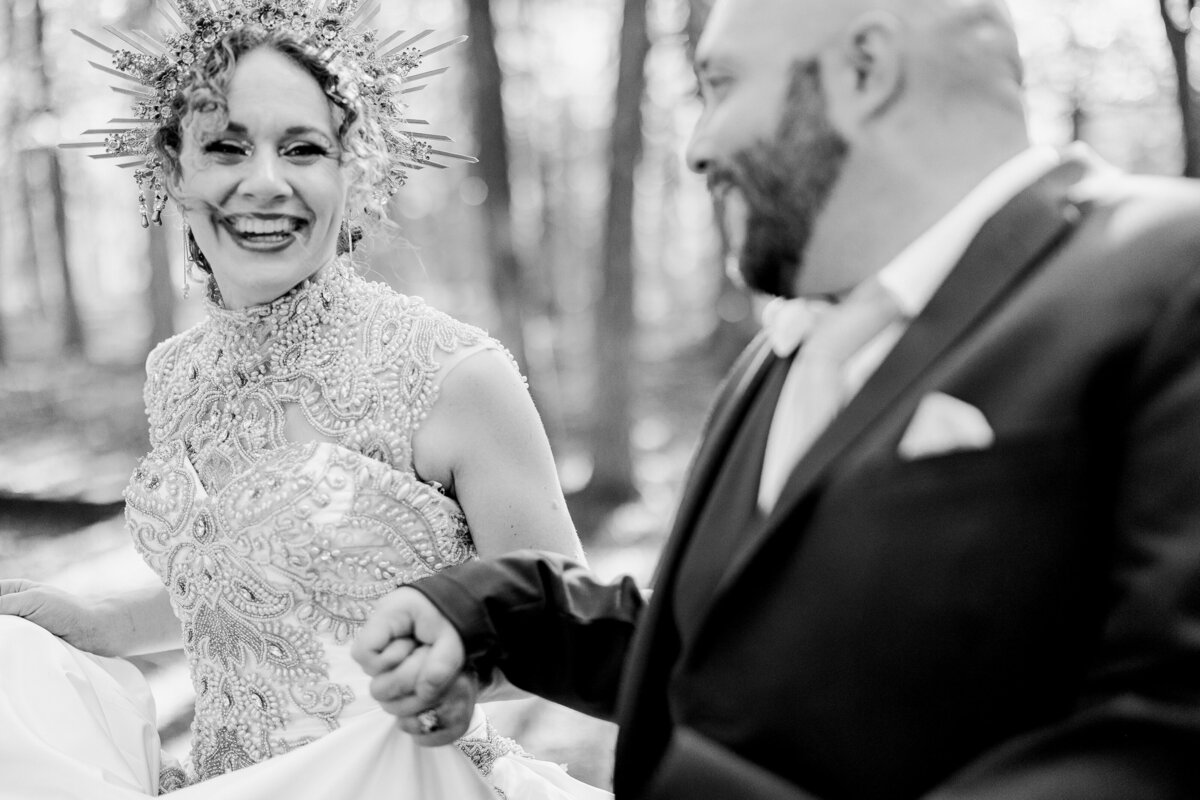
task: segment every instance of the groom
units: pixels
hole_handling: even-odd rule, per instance
[[[1200,798],[1200,187],[1188,181],[1127,177],[1081,149],[1061,153],[1029,147],[1021,103],[1021,69],[1009,18],[999,0],[718,0],[696,53],[704,107],[687,156],[717,195],[747,283],[769,293],[842,302],[776,309],[772,333],[756,342],[731,373],[711,415],[648,605],[629,580],[603,586],[579,565],[533,552],[450,569],[386,599],[363,631],[354,651],[399,724],[431,744],[455,736],[476,686],[471,674],[498,669],[515,685],[620,723],[614,780],[617,798],[1078,800]]]

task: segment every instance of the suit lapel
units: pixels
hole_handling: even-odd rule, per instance
[[[621,791],[646,779],[645,771],[654,764],[644,758],[649,753],[657,754],[651,743],[666,732],[654,730],[656,717],[649,709],[659,709],[665,702],[665,675],[654,675],[651,671],[668,669],[674,658],[674,622],[670,619],[672,587],[678,561],[692,535],[695,522],[733,438],[775,359],[765,337],[760,335],[742,354],[719,391],[706,425],[700,446],[693,458],[672,531],[657,566],[652,601],[641,617],[622,678],[617,712],[621,730],[617,743],[618,759],[614,782],[621,786]]]
[[[672,572],[675,559],[691,533],[697,516],[703,506],[716,475],[749,407],[757,394],[775,358],[765,336],[760,335],[748,347],[731,370],[728,379],[719,392],[699,447],[687,472],[684,488],[668,542],[657,567],[655,584],[657,591],[661,579]]]
[[[799,461],[771,514],[751,532],[736,553],[714,594],[714,603],[735,582],[752,558],[816,487],[831,464],[865,432],[951,348],[994,309],[1010,288],[1018,283],[1072,229],[1080,214],[1068,199],[1068,192],[1087,169],[1081,160],[1071,158],[1013,199],[986,224],[921,314],[911,324],[891,352],[859,392]]]

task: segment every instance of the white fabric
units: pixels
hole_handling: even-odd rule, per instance
[[[841,371],[844,361],[901,314],[894,301],[875,280],[869,279],[858,286],[843,302],[816,315],[803,347],[797,354],[784,382],[768,436],[759,487],[758,504],[765,513],[773,508],[792,469],[800,457],[840,410],[845,400]]]
[[[902,336],[910,321],[921,313],[987,220],[1019,193],[1055,166],[1060,158],[1052,147],[1030,147],[993,171],[942,218],[897,255],[874,276],[880,285],[893,299],[900,311],[894,320],[845,359],[838,370],[841,404],[845,404],[858,392]],[[786,385],[775,412],[762,473],[767,489],[760,488],[759,507],[767,513],[799,457],[832,417],[823,420],[818,430],[797,434],[792,426],[779,419],[804,413],[794,392],[787,392]],[[804,337],[784,332],[787,326],[810,328],[785,320],[789,316],[803,317],[802,305],[814,301],[798,299],[769,304],[764,311],[764,321],[777,355],[788,356]],[[802,439],[773,444],[774,437],[802,435]],[[776,340],[783,346],[791,337],[795,339],[790,349],[775,347]],[[800,358],[796,359],[791,370],[799,369]]]
[[[828,301],[806,298],[774,298],[763,310],[763,326],[774,353],[781,358],[790,356],[808,335],[821,315],[832,306]]]
[[[921,400],[898,446],[898,454],[907,461],[960,451],[981,450],[991,447],[995,440],[994,432],[981,410],[966,402],[942,392],[932,392]]]
[[[22,618],[0,615],[0,800],[134,800],[157,794],[160,754],[153,700],[142,674],[126,661],[85,654]],[[345,721],[336,731],[290,753],[169,793],[179,800],[309,800],[498,800],[500,790],[511,800],[610,800],[610,794],[572,779],[558,766],[515,755],[501,756],[486,779],[457,747],[423,748],[396,726],[394,719],[378,708]]]

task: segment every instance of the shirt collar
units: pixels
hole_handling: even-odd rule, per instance
[[[880,284],[891,294],[906,317],[913,318],[921,312],[956,264],[985,223],[1017,194],[1053,168],[1060,161],[1057,151],[1047,145],[1028,148],[1003,164],[988,175],[942,218],[910,244],[876,274]]]

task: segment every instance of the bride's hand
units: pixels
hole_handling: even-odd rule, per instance
[[[43,628],[81,650],[102,655],[110,655],[110,647],[106,644],[105,627],[95,605],[77,596],[48,585],[22,579],[1,579],[0,584],[0,613],[24,618]]]
[[[478,678],[467,668],[462,640],[453,626],[423,594],[411,588],[401,588],[377,603],[374,613],[359,633],[352,649],[352,656],[372,678],[370,692],[385,710],[397,717],[400,727],[424,745],[435,746],[452,742],[467,732],[480,689]]]

